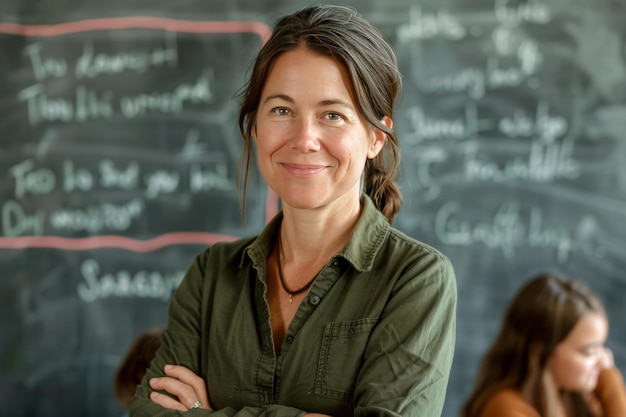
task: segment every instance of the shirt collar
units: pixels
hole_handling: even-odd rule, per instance
[[[360,217],[346,245],[339,255],[343,256],[349,262],[358,270],[362,272],[371,270],[376,255],[388,233],[390,226],[388,221],[381,212],[377,209],[369,196],[365,195],[362,200],[363,202],[363,209]]]
[[[390,224],[384,215],[377,209],[369,196],[363,195],[363,210],[346,245],[338,255],[344,258],[354,266],[358,271],[365,272],[371,270],[375,257],[390,229]],[[283,215],[282,210],[268,223],[260,234],[245,248],[240,266],[245,262],[246,254],[256,267],[267,260],[273,244],[275,235],[280,225]]]

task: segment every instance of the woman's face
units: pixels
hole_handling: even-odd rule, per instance
[[[590,313],[581,318],[562,342],[556,348],[548,363],[548,369],[558,388],[581,393],[588,393],[595,389],[601,366],[602,355],[604,355],[604,346],[608,333],[608,322],[604,314]]]
[[[360,194],[360,179],[367,158],[375,157],[383,146],[386,137],[383,133],[370,127],[359,114],[350,86],[349,77],[344,66],[334,59],[310,51],[302,46],[292,51],[282,54],[274,63],[263,89],[253,133],[256,142],[260,170],[270,187],[279,194],[284,204],[296,208],[306,209],[323,207],[338,201],[342,204],[353,204],[358,201]]]

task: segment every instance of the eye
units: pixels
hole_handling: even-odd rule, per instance
[[[279,116],[286,116],[290,115],[290,111],[288,108],[282,107],[277,107],[272,109],[272,112]]]
[[[582,354],[587,357],[590,357],[595,355],[595,350],[593,349],[587,348],[582,351]]]
[[[584,356],[588,357],[597,356],[600,352],[602,348],[601,346],[597,346],[593,345],[595,346],[587,346],[582,349],[581,352]]]
[[[337,121],[344,120],[344,116],[339,113],[333,112],[329,112],[325,114],[326,119],[327,119],[331,121]]]

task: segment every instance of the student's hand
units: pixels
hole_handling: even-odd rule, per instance
[[[600,354],[600,360],[599,358],[601,368],[604,369],[612,368],[615,366],[613,353],[611,349],[605,346]]]
[[[185,367],[176,365],[165,365],[164,369],[165,377],[153,378],[150,381],[150,387],[155,390],[165,391],[176,398],[173,398],[167,395],[156,392],[150,393],[150,399],[165,408],[173,410],[186,411],[192,408],[196,408],[211,409],[205,382],[204,379],[198,376]]]

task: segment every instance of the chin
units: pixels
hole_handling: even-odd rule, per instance
[[[316,201],[312,202],[301,200],[297,201],[293,203],[288,202],[286,203],[291,207],[295,209],[314,209],[319,207],[319,203]]]
[[[598,379],[598,374],[596,374],[590,378],[589,379],[586,383],[581,384],[581,385],[578,390],[575,390],[581,394],[585,394],[592,393],[595,389],[597,385]]]
[[[313,194],[310,190],[307,193],[293,194],[286,196],[282,199],[283,202],[293,208],[298,209],[313,209],[321,206],[325,200],[318,196]]]

